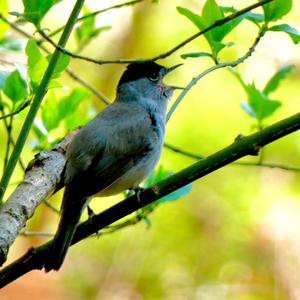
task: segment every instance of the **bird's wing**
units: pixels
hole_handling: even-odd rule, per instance
[[[68,160],[66,170],[66,183],[69,187],[69,191],[78,199],[84,197],[91,196],[104,189],[110,185],[135,165],[138,160],[150,149],[153,142],[158,138],[152,127],[150,117],[146,111],[135,106],[131,107],[127,104],[120,103],[116,103],[106,109],[92,121],[85,126],[78,135],[72,144],[68,156]]]

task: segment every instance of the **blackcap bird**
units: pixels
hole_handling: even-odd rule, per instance
[[[165,75],[179,66],[167,68],[151,61],[141,63],[130,63],[118,82],[116,100],[99,113],[95,118],[83,127],[73,139],[66,151],[66,163],[64,175],[65,190],[62,203],[60,223],[49,252],[49,256],[44,265],[45,271],[57,270],[61,267],[77,227],[81,214],[93,196],[107,196],[119,193],[128,189],[135,189],[146,178],[156,165],[160,157],[164,139],[167,103],[172,94],[175,87],[166,85],[162,81]]]

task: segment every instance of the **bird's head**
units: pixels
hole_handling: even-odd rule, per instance
[[[122,75],[119,81],[117,89],[117,99],[120,98],[124,101],[138,101],[144,98],[152,99],[154,101],[161,102],[161,101],[165,102],[173,95],[173,90],[180,87],[168,85],[163,82],[163,78],[169,73],[174,70],[182,64],[179,64],[169,68],[160,65],[152,61],[145,61],[147,62],[136,63],[132,63],[127,66],[127,68]]]

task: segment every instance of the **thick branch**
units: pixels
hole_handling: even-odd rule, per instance
[[[60,181],[62,172],[65,164],[65,158],[64,153],[67,146],[76,132],[75,130],[68,135],[58,144],[53,149],[39,153],[33,161],[29,165],[26,171],[24,180],[19,185],[0,209],[0,265],[5,262],[9,248],[25,225],[27,220],[32,216],[36,208],[41,202],[43,199],[47,199],[53,192],[56,188]]]
[[[139,195],[139,199],[134,195],[93,217],[90,220],[79,225],[72,242],[74,244],[128,215],[140,208],[149,204],[185,185],[194,181],[242,157],[249,155],[257,154],[260,148],[280,138],[300,129],[300,112],[251,135],[237,139],[234,143],[210,156],[201,160],[177,173],[145,190]],[[4,286],[21,276],[34,269],[42,269],[45,259],[47,259],[47,253],[52,240],[37,248],[32,249],[19,259],[3,269],[0,273],[0,287]]]

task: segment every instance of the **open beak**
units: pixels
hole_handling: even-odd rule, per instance
[[[175,85],[168,85],[170,84],[166,85],[170,88],[175,90],[176,89],[184,90],[186,88],[184,87],[183,87]]]
[[[178,68],[179,67],[183,65],[184,64],[178,64],[176,65],[175,65],[171,67],[166,69],[165,75],[166,75],[171,72]],[[175,85],[171,85],[167,84],[168,87],[175,90],[175,89],[179,89],[183,90],[186,88]]]
[[[180,64],[178,64],[166,69],[166,71],[165,75],[171,72],[180,66],[183,65],[182,63]]]

